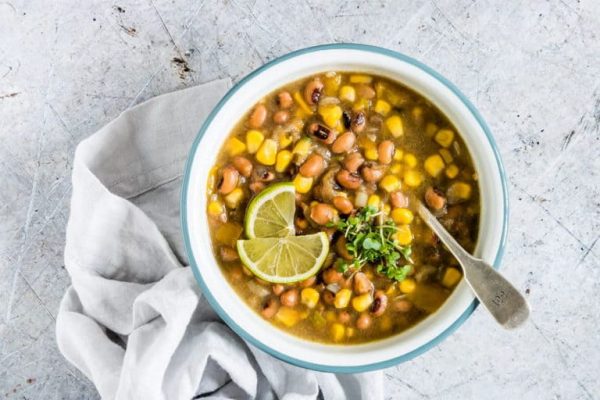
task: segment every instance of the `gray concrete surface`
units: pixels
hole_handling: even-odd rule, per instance
[[[236,81],[266,61],[294,49],[326,42],[361,42],[389,47],[424,61],[457,84],[478,107],[494,132],[509,175],[511,208],[509,242],[502,270],[526,293],[534,311],[530,325],[511,333],[500,330],[481,309],[450,338],[416,360],[385,370],[387,398],[585,399],[600,398],[600,305],[600,55],[600,3],[593,0],[372,2],[349,0],[283,2],[124,0],[118,2],[10,0],[0,3],[0,399],[62,399],[98,397],[92,383],[62,358],[55,345],[54,328],[58,305],[69,280],[62,263],[65,227],[69,211],[71,161],[76,144],[127,108],[153,96],[228,75]]]

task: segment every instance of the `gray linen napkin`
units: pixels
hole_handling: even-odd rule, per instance
[[[325,399],[360,398],[378,399],[383,397],[382,374],[338,375],[312,372],[279,361],[242,341],[216,315],[203,297],[187,265],[179,225],[179,198],[182,170],[189,148],[204,118],[229,86],[229,80],[221,80],[155,98],[127,111],[78,146],[74,161],[71,212],[67,228],[65,263],[73,283],[63,298],[57,320],[57,342],[64,356],[94,382],[101,396],[107,399],[190,399],[196,396],[204,398],[315,399],[321,393]]]

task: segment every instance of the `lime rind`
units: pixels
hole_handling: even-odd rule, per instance
[[[246,211],[246,217],[244,222],[244,226],[246,235],[249,239],[272,237],[283,237],[295,235],[294,221],[295,207],[295,188],[292,182],[284,182],[275,184],[264,190],[258,195],[251,200]]]

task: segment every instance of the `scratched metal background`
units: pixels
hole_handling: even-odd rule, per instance
[[[0,398],[30,399],[97,398],[97,393],[89,380],[62,359],[55,344],[54,327],[58,304],[69,281],[62,259],[70,192],[70,173],[75,145],[127,108],[156,95],[228,75],[235,81],[266,61],[294,49],[320,43],[348,41],[375,44],[398,50],[424,61],[456,83],[480,109],[495,134],[509,174],[512,210],[509,243],[503,270],[526,293],[533,308],[532,324],[515,333],[502,332],[481,309],[445,343],[415,360],[385,371],[387,398],[588,399],[600,397],[600,306],[600,127],[600,2],[594,0],[502,1],[366,1],[344,0],[285,2],[126,0],[119,1],[9,0],[0,2]]]

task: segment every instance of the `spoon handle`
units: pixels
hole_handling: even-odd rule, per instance
[[[514,328],[526,321],[529,315],[529,308],[525,299],[517,289],[497,271],[484,261],[470,255],[447,231],[436,218],[420,201],[418,207],[418,213],[451,252],[462,266],[465,279],[470,286],[476,296],[484,306],[492,315],[499,324],[508,329]]]

